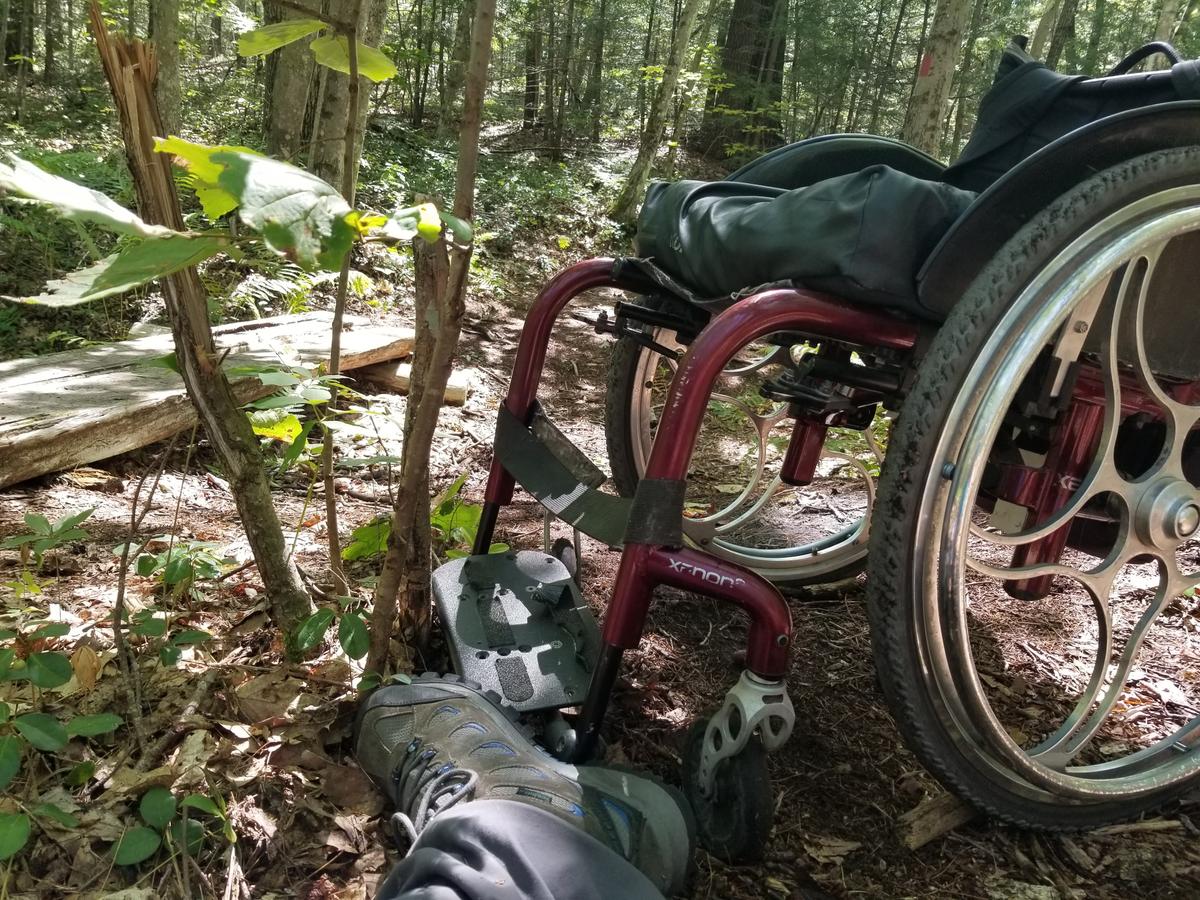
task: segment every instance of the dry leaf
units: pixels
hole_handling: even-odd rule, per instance
[[[337,807],[348,812],[371,816],[377,815],[382,809],[384,799],[366,774],[356,766],[334,766],[326,767],[321,773],[321,786],[323,795]]]
[[[369,821],[369,816],[343,815],[334,816],[335,828],[330,831],[325,840],[325,845],[341,852],[357,855],[366,851],[371,844],[365,833],[364,826]]]
[[[81,690],[88,692],[94,689],[101,670],[101,664],[99,656],[90,646],[85,644],[79,647],[71,656],[71,662],[75,677]]]

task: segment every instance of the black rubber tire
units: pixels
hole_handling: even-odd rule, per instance
[[[918,644],[921,560],[915,558],[914,545],[923,494],[933,480],[941,478],[941,461],[934,458],[935,447],[947,427],[950,410],[983,346],[1031,278],[1058,252],[1088,227],[1138,198],[1170,187],[1200,182],[1200,146],[1146,154],[1098,173],[1064,195],[1016,234],[977,278],[945,322],[921,364],[918,377],[893,430],[878,489],[870,539],[868,606],[875,660],[883,693],[909,748],[948,789],[990,816],[1024,827],[1052,831],[1082,830],[1129,818],[1167,802],[1192,787],[1197,779],[1135,800],[1087,803],[1072,801],[1030,787],[1031,797],[985,768],[978,754],[965,752],[957,740],[970,740],[940,714],[937,687],[929,683]]]
[[[614,344],[607,373],[605,401],[605,429],[609,461],[614,485],[622,497],[633,497],[640,479],[633,447],[634,437],[632,430],[630,409],[634,392],[638,387],[637,371],[643,354],[654,352],[629,338],[620,338]],[[763,569],[760,574],[777,584],[796,586],[835,584],[858,576],[866,567],[867,562],[865,556],[844,566],[816,576],[794,575],[783,577]],[[640,298],[639,303],[649,309],[661,309],[669,304],[660,298]]]
[[[697,834],[701,844],[710,854],[726,862],[736,864],[755,862],[761,859],[769,841],[774,822],[774,795],[767,766],[767,754],[758,737],[754,736],[742,752],[722,762],[716,771],[714,794],[706,798],[700,791],[698,778],[699,766],[708,719],[703,719],[689,730],[684,756],[683,775],[683,790],[695,817]]]

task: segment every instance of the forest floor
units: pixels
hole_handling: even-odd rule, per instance
[[[251,567],[168,600],[177,624],[209,631],[217,640],[186,652],[178,667],[142,666],[150,747],[132,747],[129,737],[89,745],[98,765],[94,780],[72,792],[51,786],[51,763],[26,777],[26,803],[48,799],[80,816],[78,829],[45,825],[31,852],[18,856],[5,873],[8,896],[100,895],[128,883],[127,898],[178,895],[331,898],[369,898],[392,858],[381,798],[351,758],[350,728],[356,704],[355,667],[332,641],[320,658],[297,667],[281,664],[278,634],[267,627],[263,591]],[[861,580],[816,593],[793,592],[789,600],[799,637],[788,684],[798,715],[795,736],[770,762],[778,798],[775,830],[763,865],[730,868],[699,852],[692,898],[848,897],[1063,898],[1191,897],[1200,892],[1200,856],[1189,802],[1140,823],[1063,839],[978,822],[962,826],[915,852],[904,847],[896,824],[900,816],[941,790],[902,744],[875,683]],[[71,631],[49,643],[71,653],[90,645],[101,664],[93,676],[54,691],[51,705],[80,714],[124,707],[106,621],[117,589],[118,563],[111,549],[125,540],[135,484],[159,464],[164,445],[97,464],[104,477],[53,476],[0,492],[0,539],[19,533],[26,513],[39,512],[52,521],[91,507],[87,538],[55,551],[39,576],[43,592],[36,604]],[[693,722],[714,707],[736,676],[735,653],[744,646],[744,621],[713,601],[663,590],[652,610],[642,648],[629,654],[608,726],[608,758],[678,781],[683,736]],[[465,496],[478,500],[489,459],[492,421],[522,322],[522,307],[474,303],[459,366],[471,372],[473,391],[464,408],[446,408],[435,452],[435,481],[442,486],[466,471]],[[221,796],[236,839],[201,849],[201,866],[180,865],[178,856],[139,872],[112,870],[105,848],[133,823],[136,798],[153,784]],[[211,543],[235,561],[248,558],[230,496],[202,442],[191,460],[182,445],[171,450],[143,534],[176,532],[179,539]],[[603,393],[607,340],[569,319],[552,348],[544,398],[553,416],[590,456],[604,460]],[[284,482],[276,499],[284,522],[300,523],[295,550],[302,566],[318,569],[325,541],[320,497],[305,505],[306,483]],[[345,478],[341,509],[344,534],[388,509],[381,478]],[[502,519],[497,538],[519,548],[540,546],[542,521],[530,502],[520,500]],[[618,554],[588,544],[582,566],[584,591],[599,612],[615,571]],[[130,602],[134,610],[162,600],[157,580],[131,576]],[[375,395],[386,444],[404,399]],[[15,579],[22,564],[16,552],[0,554],[0,583]],[[411,660],[417,670],[447,667],[436,641],[432,656]],[[403,303],[381,317],[403,321]],[[361,563],[352,574],[369,575],[371,564]]]
[[[128,719],[116,737],[73,741],[57,756],[28,751],[24,770],[0,802],[3,811],[49,803],[79,818],[74,827],[40,815],[34,840],[0,869],[0,897],[118,896],[127,900],[168,896],[346,898],[369,898],[393,859],[382,799],[350,754],[358,668],[332,639],[305,665],[285,665],[228,489],[203,438],[192,451],[182,439],[0,491],[0,541],[24,532],[29,513],[55,521],[91,508],[85,537],[50,552],[39,570],[14,551],[0,551],[0,597],[8,620],[53,620],[66,632],[22,647],[71,653],[76,675],[41,698],[60,717],[115,711]],[[798,717],[793,739],[769,759],[778,801],[775,828],[763,865],[731,868],[699,852],[691,898],[935,897],[1028,900],[1063,898],[1194,897],[1200,894],[1200,800],[1187,800],[1143,821],[1062,839],[974,821],[913,852],[903,844],[898,819],[941,790],[903,744],[876,685],[861,578],[830,589],[788,593],[797,639],[788,684]],[[439,490],[465,473],[464,500],[480,500],[497,406],[528,305],[545,278],[571,261],[625,246],[603,219],[602,204],[628,160],[628,147],[559,167],[524,162],[504,133],[489,135],[481,192],[483,225],[459,363],[473,385],[465,407],[445,407],[432,459]],[[745,620],[712,601],[664,589],[653,605],[641,649],[629,653],[607,726],[608,757],[678,782],[683,740],[691,724],[715,708],[737,675],[736,655],[744,646]],[[127,540],[134,495],[161,465],[164,469],[140,535],[175,535],[148,545],[157,554],[174,544],[224,560],[221,574],[169,592],[158,577],[130,574],[127,601],[133,613],[155,607],[169,612],[173,628],[203,629],[215,640],[185,649],[175,667],[156,661],[163,637],[137,637],[145,714],[131,722],[109,624],[121,568],[113,549]],[[604,397],[608,339],[567,318],[552,344],[542,398],[555,421],[597,464],[605,465]],[[111,845],[138,822],[138,800],[155,784],[221,801],[229,830],[206,818],[211,833],[192,864],[165,852],[140,867],[113,867]],[[152,296],[68,315],[0,306],[0,357],[26,355],[123,335],[132,316],[162,317]],[[205,270],[205,281],[232,314],[269,314],[328,302],[327,287],[306,288],[278,261],[266,276],[220,262]],[[398,190],[433,193],[453,180],[452,153],[401,137],[372,138],[372,173],[399,182],[364,187],[363,196],[384,208]],[[43,223],[26,218],[0,238],[0,291],[20,292],[79,252]],[[326,540],[323,499],[299,467],[278,480],[276,502],[301,567],[319,578]],[[368,258],[352,311],[394,324],[411,323],[411,274],[403,264]],[[343,469],[339,505],[343,542],[389,510],[387,466]],[[396,453],[404,399],[364,391],[376,414],[341,436],[343,457]],[[535,505],[519,496],[502,518],[496,538],[518,548],[540,547],[543,523]],[[119,195],[119,170],[88,147],[53,157],[64,171]],[[619,555],[588,542],[582,562],[583,592],[600,612]],[[1189,659],[1197,615],[1186,610],[1175,619],[1166,656]],[[349,567],[360,597],[368,597],[377,562],[367,557]],[[1000,608],[988,625],[996,635],[1034,627]],[[445,670],[448,661],[435,636],[429,656],[409,659],[412,668]],[[94,775],[67,789],[63,775],[88,757],[96,763]],[[1143,719],[1166,702],[1140,705]]]

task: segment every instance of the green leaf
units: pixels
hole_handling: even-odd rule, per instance
[[[159,833],[151,828],[141,826],[132,828],[125,833],[117,843],[114,854],[116,865],[134,865],[147,859],[157,851],[161,844],[161,837]]]
[[[357,685],[357,690],[361,692],[366,692],[374,689],[380,685],[382,681],[382,677],[379,673],[373,672],[366,672]]]
[[[139,804],[139,813],[144,821],[149,825],[162,830],[174,817],[177,810],[177,802],[170,790],[164,787],[152,787],[143,795]]]
[[[23,742],[15,735],[10,734],[0,737],[0,790],[4,790],[12,781],[20,770],[23,752]]]
[[[93,507],[78,512],[66,517],[57,524],[56,529],[61,530],[71,529],[76,527],[88,519],[96,509]]]
[[[0,648],[0,679],[6,679],[11,677],[10,672],[16,656],[15,651],[11,648]]]
[[[35,165],[8,153],[3,155],[7,162],[0,161],[0,195],[13,194],[53,208],[57,213],[70,220],[96,223],[113,232],[144,237],[163,237],[175,234],[171,229],[151,225],[103,194],[47,172]]]
[[[96,771],[96,765],[94,761],[89,760],[78,764],[69,771],[65,779],[67,785],[73,787],[81,787],[87,783],[94,775]]]
[[[179,585],[194,577],[194,568],[191,560],[186,553],[181,550],[176,550],[171,556],[163,570],[162,578],[164,583],[169,586]],[[153,635],[157,637],[165,633],[166,624],[165,620],[155,620],[151,621],[162,621],[163,630]]]
[[[367,625],[361,616],[355,612],[349,612],[343,615],[339,623],[338,636],[340,645],[349,657],[356,660],[361,658],[367,654],[369,638]]]
[[[269,410],[250,414],[250,419],[254,433],[259,436],[288,443],[289,445],[302,433],[303,425],[295,414],[286,414],[281,417],[269,415]],[[274,419],[274,421],[267,422],[263,419]]]
[[[24,518],[25,523],[35,534],[42,535],[50,535],[52,531],[52,527],[46,517],[42,515],[34,513],[27,513]]]
[[[11,716],[11,708],[7,702],[0,701],[0,723],[6,722]]]
[[[49,638],[67,636],[70,632],[70,626],[65,623],[49,623],[39,627],[29,635],[29,640],[32,641]]]
[[[433,203],[424,203],[416,206],[399,209],[394,212],[382,229],[383,236],[392,241],[407,242],[419,235],[428,243],[435,243],[441,237],[442,220],[439,212]]]
[[[180,804],[181,808],[186,809],[195,809],[213,816],[219,818],[223,817],[221,810],[213,800],[206,796],[201,794],[189,794]]]
[[[155,138],[155,152],[167,153],[173,156],[175,163],[188,171],[191,186],[197,195],[206,216],[213,221],[237,208],[239,204],[239,198],[217,183],[224,166],[213,160],[213,154],[227,151],[256,156],[261,156],[249,148],[235,145],[219,145],[213,146],[194,143],[175,136],[164,138]]]
[[[391,517],[384,517],[354,529],[351,536],[352,540],[342,551],[343,560],[352,561],[377,555],[386,551],[387,543],[391,530]]]
[[[63,725],[56,718],[44,713],[29,713],[13,719],[13,723],[17,730],[37,749],[51,752],[61,750],[68,743],[68,734]]]
[[[331,186],[319,178],[290,164],[239,151],[222,151],[211,154],[212,161],[223,167],[218,178],[218,185],[240,200],[240,217],[245,224],[259,233],[271,249],[294,260],[305,269],[321,268],[338,270],[357,232],[348,220],[352,211],[343,197]]]
[[[350,64],[348,50],[348,42],[346,36],[325,35],[314,40],[310,45],[315,59],[319,64],[346,74],[350,74]],[[376,83],[390,79],[399,73],[395,63],[377,49],[369,47],[357,41],[357,62],[359,74]]]
[[[33,814],[40,818],[48,818],[67,828],[77,828],[80,823],[79,819],[71,813],[51,803],[42,803],[32,809]]]
[[[161,664],[165,667],[174,667],[179,661],[182,655],[182,648],[172,645],[168,645],[160,648],[159,653],[159,659]]]
[[[159,566],[160,562],[157,556],[149,554],[144,554],[139,556],[136,562],[136,571],[139,576],[147,577],[153,574]]]
[[[317,645],[323,638],[334,618],[334,611],[330,608],[321,608],[303,620],[297,628],[295,638],[296,648],[301,652],[308,651]]]
[[[171,638],[171,643],[177,646],[185,646],[199,644],[210,641],[214,638],[210,633],[197,629],[183,629]]]
[[[189,237],[182,234],[137,242],[87,268],[48,282],[44,293],[35,296],[6,298],[16,302],[54,307],[72,306],[124,292],[197,264],[219,253],[224,245],[223,239],[212,237]]]
[[[264,55],[303,38],[326,27],[324,23],[316,19],[292,19],[258,28],[242,34],[238,39],[238,52],[240,56],[249,57]]]
[[[31,653],[26,659],[27,669],[27,676],[34,685],[43,688],[52,688],[57,687],[69,681],[73,674],[70,660],[65,654],[54,652]]]
[[[66,724],[66,731],[69,736],[91,737],[112,732],[122,724],[122,720],[120,716],[110,713],[103,713],[76,717],[69,720]]]
[[[166,633],[167,627],[167,623],[165,618],[150,615],[140,616],[133,628],[134,633],[140,636],[151,637],[161,637]]]
[[[31,822],[27,814],[21,813],[0,815],[0,860],[5,860],[13,856],[23,848],[29,839],[31,831]]]
[[[200,823],[194,820],[181,820],[172,822],[169,830],[173,843],[189,856],[196,856],[202,848],[205,835],[205,829]]]

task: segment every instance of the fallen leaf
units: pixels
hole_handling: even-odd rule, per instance
[[[320,773],[322,794],[332,803],[339,808],[348,812],[369,816],[376,816],[383,809],[383,798],[368,776],[358,766],[340,766],[334,765],[326,768]]]
[[[94,649],[85,644],[79,647],[71,656],[71,663],[76,678],[82,691],[89,692],[94,689],[101,670],[100,658]]]
[[[369,821],[369,816],[345,815],[339,815],[334,817],[335,828],[330,831],[326,837],[325,844],[340,852],[357,855],[368,849],[370,842],[365,833],[364,826]]]

